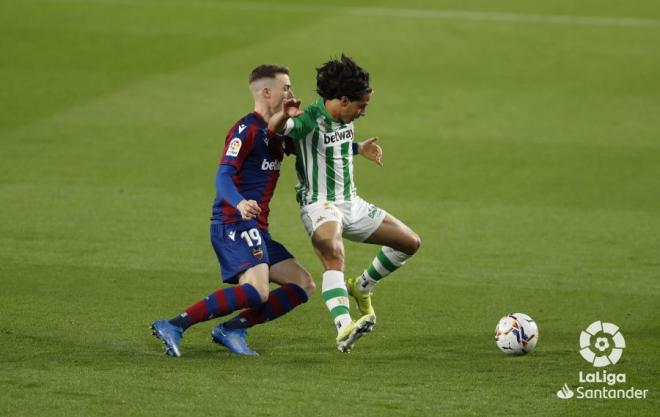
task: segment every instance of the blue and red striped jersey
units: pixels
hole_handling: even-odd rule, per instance
[[[268,230],[269,203],[273,195],[280,173],[281,162],[283,158],[283,140],[279,136],[269,133],[266,122],[260,114],[253,111],[235,123],[226,136],[224,150],[218,165],[231,165],[236,169],[236,173],[232,178],[233,183],[241,195],[247,200],[255,200],[261,209],[261,213],[256,219],[258,228]],[[220,221],[224,224],[236,223],[242,219],[239,211],[225,200],[220,198],[217,191],[213,206],[213,215],[212,220]]]

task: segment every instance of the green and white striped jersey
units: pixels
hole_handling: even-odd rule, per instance
[[[306,108],[301,115],[288,120],[284,134],[293,139],[296,145],[296,168],[299,182],[296,188],[298,201],[303,206],[320,201],[326,201],[338,203],[350,201],[356,196],[356,189],[353,179],[353,164],[352,145],[354,138],[354,128],[352,123],[345,124],[332,118],[325,108],[322,97]]]

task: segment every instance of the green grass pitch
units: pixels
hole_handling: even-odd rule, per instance
[[[446,0],[302,2],[179,0],[1,0],[0,13],[0,416],[487,416],[494,415],[653,416],[660,411],[660,9],[657,1],[573,0]],[[384,149],[384,168],[356,158],[356,180],[360,195],[404,220],[422,236],[422,250],[404,267],[378,286],[374,300],[380,323],[348,356],[335,351],[333,326],[319,293],[291,315],[250,330],[250,344],[262,355],[257,358],[236,357],[210,343],[211,322],[198,325],[185,334],[182,359],[167,358],[147,327],[154,319],[170,317],[219,286],[219,270],[207,235],[216,165],[227,129],[252,107],[245,80],[251,68],[264,62],[289,65],[296,94],[307,104],[314,100],[314,67],[345,51],[371,72],[375,93],[367,116],[355,124],[358,138],[377,136]],[[619,325],[628,343],[620,362],[605,369],[628,376],[624,386],[650,389],[646,400],[560,400],[555,393],[566,383],[576,389],[579,373],[597,370],[579,356],[579,332],[596,319]],[[292,251],[320,283],[321,269],[299,220],[294,195],[293,160],[286,160],[272,207],[272,234]],[[541,337],[536,351],[524,357],[506,357],[494,346],[493,328],[503,313],[525,311],[538,321]],[[373,246],[347,244],[347,275],[358,275],[377,252]]]

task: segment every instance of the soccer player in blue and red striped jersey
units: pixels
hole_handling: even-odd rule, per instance
[[[221,267],[222,281],[234,285],[220,289],[187,308],[180,314],[169,320],[158,320],[152,324],[154,335],[162,340],[168,355],[180,357],[180,340],[184,332],[192,325],[243,310],[238,316],[215,327],[212,332],[212,340],[227,347],[232,352],[245,355],[257,355],[247,344],[245,329],[280,317],[306,301],[316,288],[311,276],[280,243],[272,239],[268,231],[269,203],[273,195],[279,176],[284,147],[283,139],[268,132],[268,121],[273,114],[282,110],[293,116],[300,114],[299,101],[294,99],[287,67],[262,65],[250,72],[249,85],[255,104],[254,110],[234,124],[228,133],[216,176],[216,195],[211,222],[211,241]],[[280,285],[279,289],[269,292],[269,281]]]

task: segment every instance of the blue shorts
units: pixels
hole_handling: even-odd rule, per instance
[[[257,228],[255,221],[241,222],[225,225],[213,221],[210,228],[211,241],[221,267],[222,280],[227,283],[236,284],[241,273],[259,264],[264,263],[271,266],[287,259],[293,258],[292,254],[281,244],[273,240],[268,232]]]

